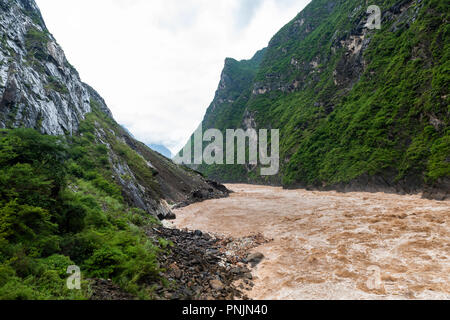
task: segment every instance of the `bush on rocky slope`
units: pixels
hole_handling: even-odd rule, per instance
[[[84,278],[93,277],[111,278],[128,290],[143,297],[150,297],[151,292],[143,284],[144,279],[147,283],[159,279],[159,266],[157,258],[160,251],[158,243],[152,243],[139,227],[157,224],[157,220],[139,209],[132,208],[125,203],[118,186],[108,178],[110,174],[104,165],[105,149],[93,143],[82,145],[86,137],[78,136],[68,143],[63,138],[42,135],[31,129],[1,130],[0,143],[0,264],[1,273],[0,284],[0,299],[81,299],[90,297],[85,283],[82,291],[70,291],[66,288],[67,266],[80,265]]]

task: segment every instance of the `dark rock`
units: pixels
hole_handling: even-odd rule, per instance
[[[245,273],[244,276],[246,278],[250,280],[254,279],[253,278],[253,277],[252,273],[248,272],[249,273]]]
[[[246,268],[243,268],[233,264],[225,267],[218,264],[221,261],[225,261],[225,255],[221,253],[224,242],[220,239],[216,239],[200,231],[191,232],[160,227],[156,228],[151,228],[147,230],[147,235],[155,240],[161,237],[171,241],[175,244],[165,255],[162,260],[164,263],[161,268],[168,270],[162,276],[173,281],[175,285],[156,292],[161,299],[187,299],[191,300],[224,299],[231,300],[241,296],[242,294],[238,289],[234,288],[233,284],[236,280],[248,277],[245,273],[250,271]]]
[[[238,275],[243,273],[243,270],[241,268],[237,267],[235,269],[234,267],[231,271],[231,273]]]
[[[250,263],[253,268],[259,264],[265,257],[264,256],[262,253],[253,253],[248,256],[246,260],[246,263]]]
[[[194,233],[195,236],[202,237],[203,235],[203,234],[200,230],[196,230]]]
[[[111,300],[117,301],[118,300],[134,300],[135,298],[134,296],[124,291],[118,286],[114,284],[111,280],[98,279],[94,279],[90,280],[88,278],[92,292],[91,300],[96,300],[100,301]]]

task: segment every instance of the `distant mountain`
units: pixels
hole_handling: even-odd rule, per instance
[[[153,144],[147,144],[148,147],[166,157],[170,159],[172,158],[172,154],[170,150],[163,145]]]
[[[259,176],[259,167],[208,165],[194,167],[208,177],[225,182],[250,182],[282,185],[286,187],[308,187],[324,189],[382,191],[406,193],[425,191],[425,195],[442,199],[449,196],[450,184],[450,112],[449,105],[450,35],[448,26],[450,2],[445,0],[383,0],[365,1],[313,0],[308,6],[272,38],[267,48],[248,61],[227,59],[215,97],[207,111],[203,123],[203,129],[280,129],[280,174],[269,178]],[[368,5],[378,5],[382,11],[381,30],[369,28]]]
[[[135,138],[135,136],[130,132],[132,131],[128,131],[130,130],[124,125],[121,125],[122,128],[124,128],[122,129],[126,131],[128,135],[129,135],[133,138]]]
[[[159,153],[169,159],[173,158],[172,157],[172,154],[170,150],[163,145],[155,144],[145,144],[151,149]],[[124,130],[132,137],[135,138],[133,134],[128,129],[125,125],[121,125]]]

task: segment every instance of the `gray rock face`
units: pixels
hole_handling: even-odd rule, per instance
[[[91,100],[96,101],[102,111],[111,116],[111,113],[101,97],[91,88],[80,80],[79,74],[68,62],[63,51],[46,27],[37,6],[33,0],[20,0],[14,1],[0,0],[0,128],[15,127],[28,127],[37,129],[43,133],[52,135],[71,134],[76,131],[80,122],[87,113],[91,112]]]
[[[207,198],[228,195],[228,190],[222,186],[207,181],[197,174],[176,166],[172,161],[154,152],[132,138],[131,134],[123,130],[114,120],[110,111],[102,97],[92,88],[81,81],[78,73],[67,60],[63,51],[46,27],[40,12],[34,0],[0,0],[0,128],[11,128],[24,127],[38,129],[42,134],[57,135],[71,135],[77,132],[80,124],[87,114],[99,110],[112,120],[105,127],[96,122],[96,143],[105,145],[108,149],[111,172],[116,183],[120,186],[125,199],[131,206],[139,208],[160,219],[175,218],[168,203],[191,203],[190,195],[196,190],[207,191]],[[129,151],[144,159],[150,169],[157,174],[154,187],[144,186],[146,181],[138,180],[139,172],[127,163],[127,159],[116,152],[108,142],[108,133],[131,149]]]

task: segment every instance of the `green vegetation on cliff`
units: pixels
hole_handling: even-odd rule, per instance
[[[246,127],[246,123],[253,122],[256,128],[281,128],[281,170],[279,176],[264,180],[258,175],[258,169],[252,171],[240,166],[209,166],[203,165],[196,169],[208,176],[225,181],[271,182],[291,186],[331,187],[361,181],[368,185],[379,183],[404,191],[411,192],[442,183],[450,178],[450,147],[448,89],[450,85],[450,43],[449,26],[450,4],[443,0],[414,1],[410,0],[372,1],[383,10],[381,30],[370,30],[365,27],[368,15],[366,1],[313,0],[301,13],[274,36],[258,65],[250,71],[244,68],[246,61],[238,62],[231,68],[227,62],[222,78],[236,80],[242,92],[237,94],[233,80],[228,86],[220,85],[215,100],[205,116],[204,129],[215,127],[221,129]],[[240,79],[245,79],[242,86]]]
[[[158,254],[163,250],[158,243],[154,243],[144,234],[144,227],[158,224],[157,220],[143,211],[128,205],[124,199],[120,187],[113,181],[107,146],[95,142],[95,127],[108,118],[99,112],[94,112],[82,123],[79,135],[69,138],[46,136],[31,129],[0,130],[0,299],[87,299],[90,295],[88,283],[84,281],[82,290],[67,290],[66,283],[68,266],[76,265],[81,268],[83,278],[111,278],[126,290],[142,298],[151,298],[151,286],[143,284],[159,280]],[[114,146],[141,175],[150,184],[154,181],[151,170],[144,170],[142,159],[128,147],[118,142]],[[103,130],[112,130],[110,126],[105,126]]]
[[[34,0],[0,0],[0,61],[2,84],[0,88],[0,184],[0,299],[86,299],[106,291],[103,286],[112,287],[123,297],[154,298],[155,287],[170,285],[163,276],[164,257],[172,243],[161,237],[155,227],[160,228],[159,219],[174,217],[169,204],[187,203],[200,200],[192,195],[196,192],[201,193],[201,199],[224,196],[229,193],[220,186],[207,181],[196,172],[180,167],[137,141],[116,122],[104,100],[94,89],[81,81],[77,72],[66,59],[63,51],[47,29]],[[79,266],[84,280],[82,290],[67,290],[66,283],[68,266]]]

